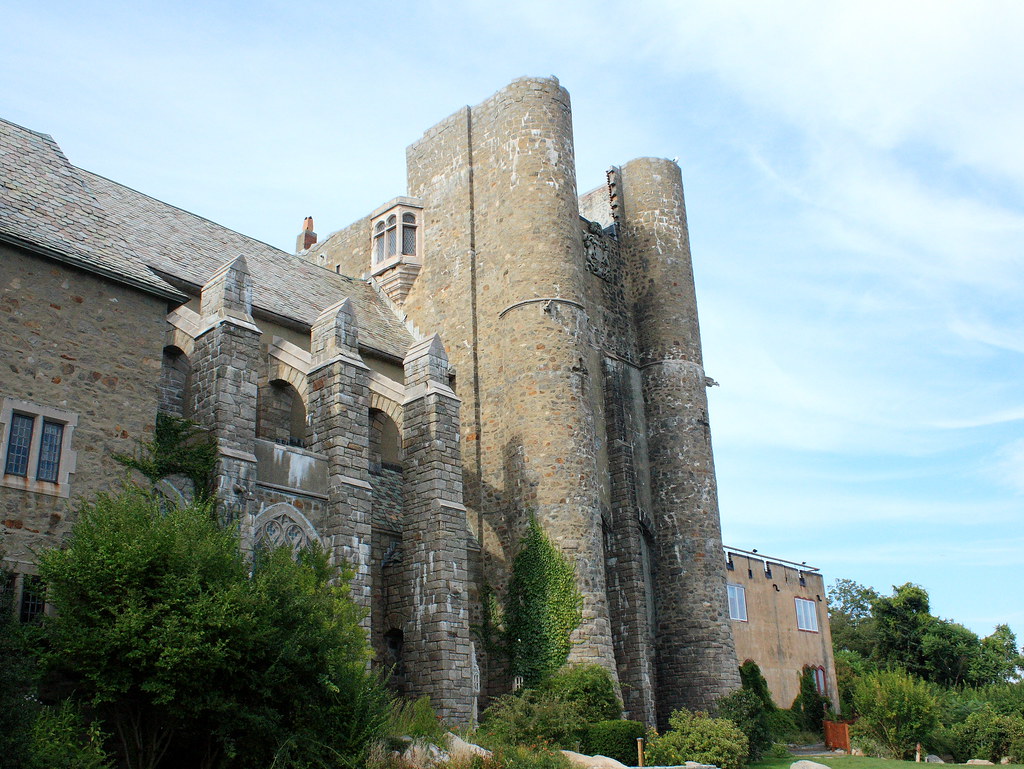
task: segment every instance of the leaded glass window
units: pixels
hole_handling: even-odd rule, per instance
[[[63,424],[50,421],[44,421],[41,437],[40,454],[37,475],[37,480],[52,482],[57,482],[64,428]]]
[[[28,471],[29,458],[34,421],[33,417],[15,413],[11,416],[10,435],[4,473],[13,475],[26,476]]]
[[[402,232],[402,253],[405,255],[416,255],[416,220],[415,215],[408,213],[404,213],[402,219],[403,223]]]

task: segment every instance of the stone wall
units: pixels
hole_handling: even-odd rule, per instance
[[[70,498],[0,487],[0,544],[6,550],[5,561],[20,570],[33,571],[34,551],[57,544],[69,529],[76,500],[116,486],[125,469],[112,458],[115,453],[133,453],[137,441],[151,438],[159,401],[159,383],[167,301],[16,249],[0,246],[0,315],[5,333],[0,338],[0,395],[77,414],[71,449],[78,453],[75,473],[69,477]]]

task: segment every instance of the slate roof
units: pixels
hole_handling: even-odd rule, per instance
[[[152,272],[126,241],[121,227],[104,209],[51,137],[0,119],[0,240],[4,240],[153,293],[180,301],[184,298],[179,292]]]
[[[322,310],[345,297],[351,297],[355,308],[361,347],[368,347],[402,359],[414,340],[407,328],[366,281],[349,277],[315,265],[296,255],[286,252],[87,171],[80,171],[107,210],[114,213],[127,227],[135,247],[149,264],[159,272],[198,286],[202,286],[220,266],[241,254],[245,256],[253,282],[253,307],[311,326]]]
[[[360,330],[360,346],[402,359],[414,340],[408,329],[368,283],[322,268],[291,254],[71,165],[51,137],[0,119],[0,238],[111,278],[181,302],[187,298],[162,277],[198,287],[206,283],[218,268],[239,255],[245,255],[253,282],[253,307],[310,327],[321,310],[346,297],[352,297]]]

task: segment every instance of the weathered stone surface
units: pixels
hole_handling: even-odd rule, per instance
[[[965,764],[972,765],[995,765],[992,761],[984,759],[969,759]]]
[[[603,756],[590,756],[567,750],[561,751],[574,767],[580,767],[580,769],[627,769],[626,765],[614,759]]]
[[[945,763],[945,761],[940,757],[934,754],[929,754],[924,758],[925,762],[930,763]]]
[[[826,765],[816,762],[804,759],[791,763],[790,769],[830,769]]]

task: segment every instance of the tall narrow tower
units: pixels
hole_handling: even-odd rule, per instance
[[[643,157],[623,166],[618,178],[621,197],[621,240],[627,268],[627,287],[634,307],[646,422],[655,535],[654,578],[658,683],[656,697],[659,721],[664,722],[672,711],[681,707],[708,709],[715,699],[738,686],[735,650],[726,610],[726,584],[716,486],[694,284],[680,170],[673,161]]]

